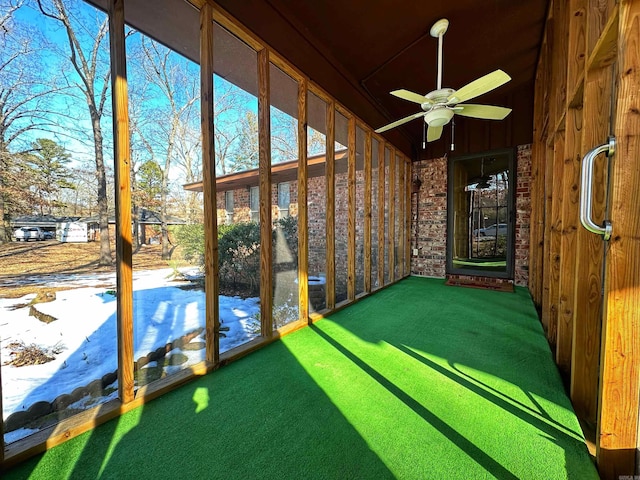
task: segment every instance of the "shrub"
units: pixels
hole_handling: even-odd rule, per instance
[[[218,260],[220,287],[225,288],[239,288],[246,289],[249,295],[259,295],[260,257],[260,225],[255,222],[229,224],[218,226]],[[273,236],[274,248],[277,253],[273,263],[280,263],[279,269],[295,268],[298,258],[297,217],[286,217],[274,221]],[[204,226],[200,224],[179,226],[176,230],[176,239],[182,248],[184,259],[200,266],[204,266]]]
[[[184,259],[192,263],[200,266],[204,266],[204,225],[200,224],[178,225],[175,230],[175,235],[177,242],[181,245]]]
[[[240,285],[249,289],[249,294],[259,294],[260,258],[260,228],[258,223],[251,222],[220,226],[218,232],[219,272],[220,286],[236,287]]]

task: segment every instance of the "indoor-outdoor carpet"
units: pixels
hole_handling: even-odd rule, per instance
[[[409,278],[223,368],[6,472],[4,478],[227,479],[481,479],[594,479],[598,478],[585,446],[577,420],[562,385],[528,293],[519,287],[514,294],[444,286],[442,280]]]

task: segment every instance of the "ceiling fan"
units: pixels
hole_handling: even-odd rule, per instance
[[[461,103],[486,93],[506,83],[511,80],[510,76],[500,69],[494,71],[469,83],[458,90],[447,88],[442,88],[442,53],[443,37],[447,30],[450,22],[446,19],[439,19],[430,30],[431,36],[438,38],[438,66],[437,89],[424,95],[401,89],[390,92],[392,95],[420,105],[422,111],[408,116],[375,130],[377,134],[401,125],[415,119],[422,117],[428,126],[426,136],[428,142],[438,140],[442,134],[443,126],[449,123],[454,114],[481,119],[502,120],[511,112],[510,108],[497,106]]]

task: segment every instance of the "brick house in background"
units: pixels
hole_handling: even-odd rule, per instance
[[[218,176],[216,180],[217,200],[217,219],[219,225],[241,222],[259,221],[259,172],[256,168],[250,170]],[[271,194],[272,216],[273,220],[289,216],[297,216],[298,207],[297,190],[298,160],[273,164],[271,171]],[[310,209],[309,213],[310,225],[318,214],[324,215],[325,195],[326,190],[325,177],[325,154],[310,156],[307,163],[309,188],[308,197]],[[336,173],[346,173],[347,153],[346,149],[335,152]],[[202,181],[184,185],[185,191],[202,192]],[[318,205],[318,200],[322,200],[322,205]],[[344,164],[344,168],[339,167]]]
[[[307,159],[308,179],[308,192],[307,196],[309,241],[308,250],[309,276],[323,276],[326,269],[326,197],[325,154],[311,156]],[[254,169],[216,177],[217,219],[219,225],[250,221],[259,222],[259,169]],[[348,155],[347,148],[335,151],[335,227],[336,301],[346,297],[347,273],[348,171]],[[271,214],[274,221],[285,217],[298,215],[298,191],[297,186],[298,160],[273,164],[271,171]],[[364,278],[363,226],[364,206],[361,201],[356,206],[356,292],[363,290]],[[362,198],[364,194],[364,170],[362,155],[358,152],[356,174],[356,198]],[[186,191],[201,192],[203,188],[201,181],[183,185]],[[372,250],[373,264],[377,264],[377,243],[379,235],[375,234],[372,238]],[[377,194],[371,200],[377,210]],[[371,226],[377,227],[377,215]],[[372,278],[374,286],[377,279]],[[384,269],[388,269],[387,261]]]

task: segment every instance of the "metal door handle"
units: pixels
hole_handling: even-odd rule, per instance
[[[593,164],[596,157],[601,153],[605,153],[608,158],[614,154],[615,150],[615,137],[609,137],[609,142],[593,149],[586,154],[582,161],[581,178],[580,203],[580,220],[585,229],[595,234],[602,235],[604,240],[609,240],[611,236],[612,226],[608,220],[605,220],[603,226],[598,225],[591,219],[592,203],[592,192]]]

